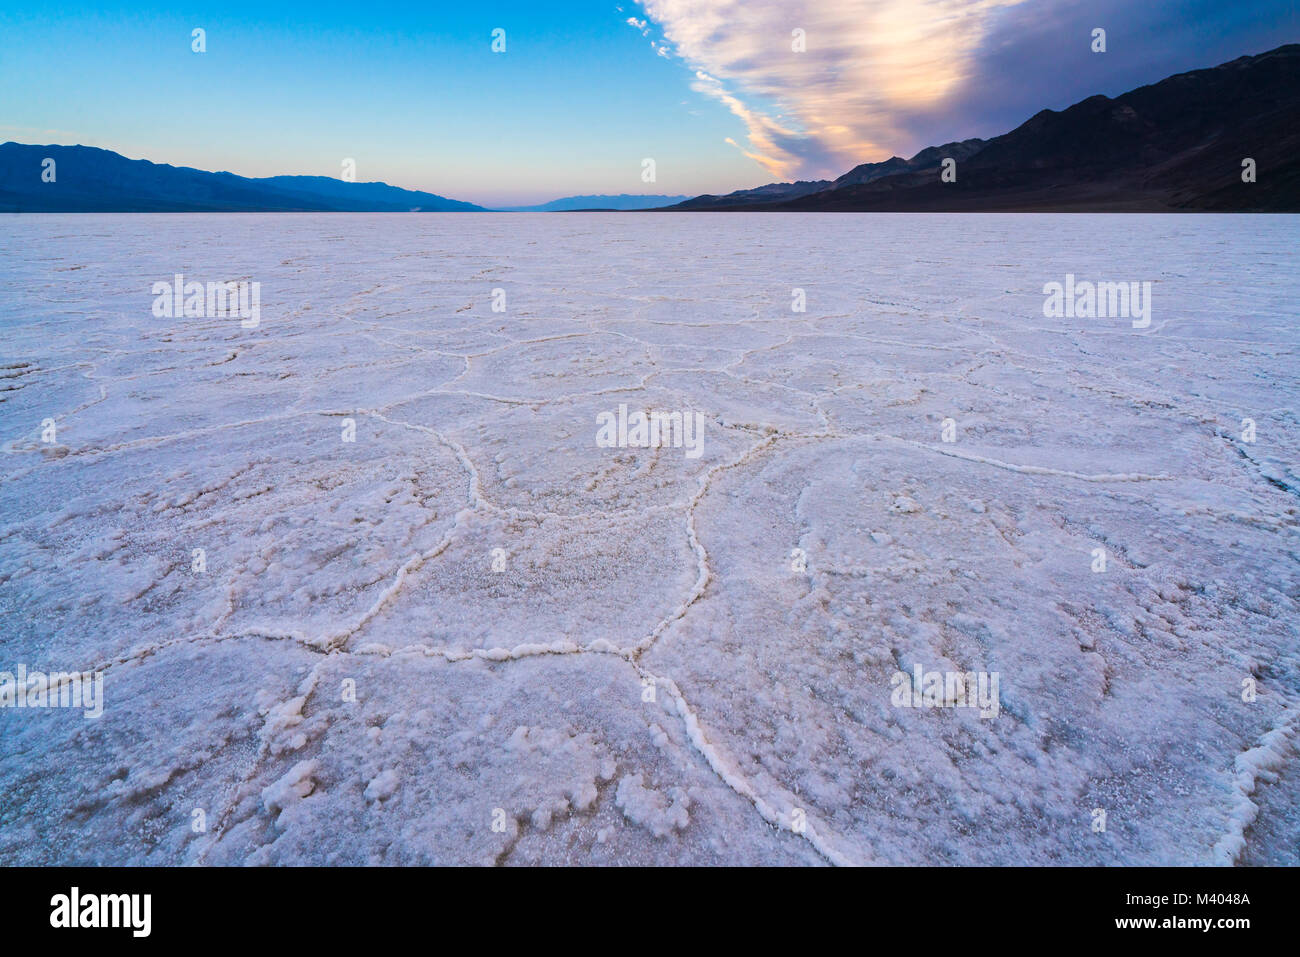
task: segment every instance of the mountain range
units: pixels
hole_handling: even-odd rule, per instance
[[[1113,98],[1097,94],[1062,111],[1043,110],[1009,133],[987,140],[973,139],[927,148],[913,156],[860,165],[834,181],[773,184],[720,196],[703,195],[669,208],[679,210],[875,211],[1300,211],[1300,44],[1289,44],[1259,55],[1242,57],[1220,66],[1179,74]],[[946,183],[940,175],[946,158],[954,159],[954,180]],[[1243,181],[1243,162],[1254,160],[1255,182]]]
[[[480,211],[482,207],[425,192],[407,190],[377,182],[357,183],[320,176],[279,176],[252,179],[227,172],[213,172],[129,159],[111,151],[87,146],[27,145],[10,142],[0,145],[0,212],[231,212],[258,211]],[[46,158],[54,161],[52,182],[45,182]]]
[[[772,184],[718,196],[578,195],[512,211],[620,209],[782,211],[1300,211],[1300,44],[1287,44],[1272,51],[1181,74],[1115,97],[1094,95],[1062,111],[1043,110],[1012,131],[987,140],[969,139],[925,148],[912,157],[860,164],[836,179]],[[85,146],[27,145],[10,142],[0,145],[0,212],[347,211],[483,211],[481,206],[377,182],[357,183],[320,176],[248,177],[128,159],[112,151]],[[1255,181],[1245,181],[1244,166],[1252,164]]]

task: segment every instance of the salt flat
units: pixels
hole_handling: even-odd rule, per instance
[[[0,224],[0,468],[0,670],[103,672],[103,716],[68,708],[0,708],[0,863],[761,863],[1300,864],[1298,542],[1300,455],[1295,217],[676,214],[7,216]],[[258,325],[227,316],[155,317],[153,285],[182,273],[187,280],[260,284]],[[597,418],[620,409],[702,412],[701,451],[598,445]],[[1150,282],[1150,321],[1044,316],[1045,283]],[[899,706],[895,675],[996,673],[998,708]]]

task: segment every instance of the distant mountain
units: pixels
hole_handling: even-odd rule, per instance
[[[699,197],[671,208],[680,210],[975,211],[1300,211],[1300,44],[1289,44],[1259,55],[1243,57],[1220,66],[1179,74],[1115,97],[1093,96],[1060,112],[1045,109],[1011,132],[987,141],[971,140],[925,149],[908,161],[897,158],[860,166],[821,189],[790,195],[784,183],[719,197]],[[956,160],[956,182],[940,181],[941,161],[948,156]],[[1242,182],[1244,159],[1255,160],[1256,182]]]
[[[142,212],[343,211],[366,212],[395,211],[480,211],[481,207],[429,193],[402,189],[382,183],[352,183],[320,176],[282,176],[255,178],[128,159],[112,151],[85,146],[27,145],[10,142],[0,145],[0,212]],[[42,174],[46,157],[55,161],[53,182],[44,182]]]
[[[593,195],[564,197],[544,204],[531,206],[495,207],[498,211],[525,212],[542,212],[588,210],[643,210],[675,204],[689,199],[689,196],[648,195],[618,194],[620,195]]]
[[[792,199],[832,187],[830,180],[770,184],[750,189],[739,190],[720,196],[706,194],[679,204],[674,209],[707,209],[748,207],[760,203],[770,203]]]

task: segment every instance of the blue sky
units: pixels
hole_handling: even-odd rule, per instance
[[[572,0],[542,3],[358,3],[167,5],[150,3],[22,4],[0,0],[0,140],[103,146],[135,158],[255,175],[302,173],[339,176],[344,157],[356,159],[358,179],[383,181],[488,205],[523,204],[578,193],[719,193],[781,179],[833,177],[854,165],[953,139],[1002,133],[1044,107],[1061,108],[1097,91],[1112,95],[1167,75],[1300,40],[1295,3],[1257,0],[1234,4],[1189,0],[1161,3],[1048,0],[647,0],[643,3]],[[1095,25],[1107,29],[1108,52],[1092,54],[1088,38]],[[206,53],[191,52],[191,30],[206,30]],[[492,29],[506,30],[506,52],[492,53]],[[656,182],[642,182],[642,159],[655,159]],[[792,50],[794,30],[804,30],[804,50]]]

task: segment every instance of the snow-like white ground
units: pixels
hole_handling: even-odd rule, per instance
[[[993,864],[1300,863],[1300,774],[1293,737],[1300,705],[1300,332],[1295,217],[651,214],[9,216],[0,221],[0,670],[102,671],[105,712],[0,709],[0,863],[989,863]],[[260,326],[228,318],[155,318],[151,285],[173,277],[260,282]],[[597,415],[620,406],[703,412],[703,451],[598,447]],[[1151,282],[1153,320],[1043,318],[1043,285],[1077,279]],[[894,706],[892,675],[922,669],[999,674],[999,712]]]

